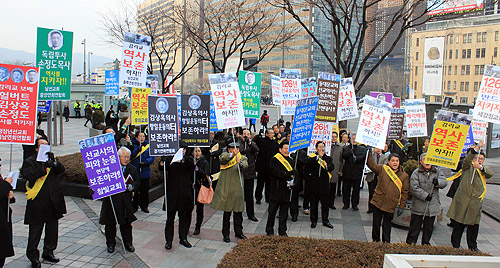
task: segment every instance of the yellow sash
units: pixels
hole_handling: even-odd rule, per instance
[[[42,177],[37,179],[35,183],[33,188],[29,188],[28,186],[28,182],[26,185],[27,192],[25,193],[27,196],[27,200],[32,200],[36,197],[43,185],[45,181],[51,170],[51,168],[46,168],[46,175],[45,175]]]
[[[323,160],[320,158],[319,157],[318,162],[322,168],[326,170],[326,166],[323,164]],[[312,153],[308,156],[311,157],[315,157],[318,156],[314,153]],[[329,176],[329,180],[332,176],[330,173],[331,172],[327,172]]]
[[[384,165],[383,167],[386,172],[397,187],[399,190],[400,196],[399,194],[398,206],[401,198],[402,186],[402,182],[400,179],[388,165]]]
[[[131,161],[135,160],[137,158],[148,149],[150,145],[148,143],[147,145],[142,147],[141,150]]]
[[[485,176],[481,173],[479,169],[476,169],[476,170],[480,177],[483,184],[484,189],[482,194],[479,196],[479,200],[480,198],[482,202],[484,198],[486,193],[486,180]]]
[[[398,140],[394,139],[395,143],[399,146],[397,147],[400,147],[400,149],[403,149],[404,145]]]
[[[278,159],[283,165],[286,169],[288,171],[292,171],[293,169],[289,162],[287,161],[281,153],[277,153],[274,157]]]
[[[463,172],[462,168],[461,170],[459,170],[456,174],[452,176],[447,178],[446,180],[448,181],[452,181],[460,177],[461,175],[462,177]]]
[[[223,170],[227,169],[233,166],[237,163],[236,158],[237,157],[233,157],[227,164],[223,165],[221,165],[220,169]],[[241,159],[241,154],[239,153],[236,155],[239,156]]]

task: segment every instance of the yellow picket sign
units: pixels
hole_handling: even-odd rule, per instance
[[[438,120],[436,120],[430,143],[425,160],[426,163],[448,168],[454,169],[457,167],[464,144],[469,130],[469,126],[465,125]]]

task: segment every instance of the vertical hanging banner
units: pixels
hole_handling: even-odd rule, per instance
[[[333,122],[337,122],[337,105],[340,83],[340,75],[332,74],[331,73],[319,72],[318,75],[318,80],[317,93],[319,97],[318,106],[316,116],[316,121]]]
[[[150,96],[148,98],[149,133],[150,155],[153,156],[162,156],[173,155],[179,150],[179,139],[178,141],[179,134],[177,100],[176,96]]]
[[[132,88],[131,99],[131,125],[148,125],[148,97],[151,93],[151,88]]]
[[[254,72],[239,70],[239,85],[241,93],[244,112],[245,118],[254,118],[258,119],[260,114],[261,83],[262,78],[262,74]]]
[[[309,77],[311,78],[307,78],[301,79],[301,98],[305,98],[317,96],[317,82],[316,77]]]
[[[445,41],[445,37],[437,37],[433,38],[426,38],[424,46],[424,55],[422,83],[422,93],[426,95],[434,95],[441,96],[442,86],[443,71],[444,47]]]
[[[425,160],[426,163],[453,169],[457,167],[466,139],[472,119],[472,116],[455,112],[443,110],[439,110],[436,121]]]
[[[392,109],[391,115],[390,118],[389,131],[387,139],[391,140],[394,139],[398,140],[402,139],[403,134],[404,114],[402,110],[403,109]]]
[[[108,96],[115,96],[120,94],[119,83],[119,70],[109,70],[105,71],[105,95]]]
[[[181,136],[183,141],[189,146],[209,147],[210,116],[210,95],[182,95],[181,100]]]
[[[326,153],[329,157],[330,156],[331,150],[331,138],[333,130],[335,123],[333,122],[322,122],[316,121],[315,120],[313,129],[310,143],[308,149],[308,154],[315,152],[316,152],[316,150],[315,146],[318,141],[321,141],[325,143],[325,155]]]
[[[420,137],[427,136],[427,124],[425,103],[425,99],[406,99],[405,102],[405,111],[406,117],[407,137],[409,138],[416,137]]]
[[[475,106],[473,111],[473,115],[474,119],[493,123],[500,124],[500,66],[486,65],[483,77],[476,101]]]
[[[112,133],[97,136],[79,141],[79,146],[88,180],[89,186],[94,192],[92,196],[93,200],[96,200],[122,192],[126,190],[125,180],[124,180],[120,162],[117,152],[116,144]],[[137,180],[141,178],[132,178],[132,180]]]
[[[355,118],[359,117],[358,112],[356,100],[355,90],[353,84],[352,78],[343,78],[340,83],[339,96],[338,100],[337,117],[338,121],[346,120]]]
[[[362,112],[357,131],[356,142],[362,143],[376,148],[383,149],[385,145],[389,126],[392,104],[380,99],[367,96],[365,96]]]
[[[300,149],[304,148],[309,147],[313,129],[317,106],[318,101],[318,97],[310,97],[308,98],[300,99],[297,103],[296,109],[294,117],[291,136],[289,148],[290,152]]]
[[[273,105],[281,105],[282,101],[281,86],[281,82],[279,77],[277,76],[271,75],[271,79],[272,97],[272,101]]]
[[[0,64],[0,143],[19,144],[27,144],[31,145],[35,143],[36,137],[37,107],[38,109],[38,89],[39,69],[35,67],[19,66],[14,65]]]
[[[150,46],[151,42],[151,37],[143,35],[126,32],[124,36],[124,40],[120,73],[119,77],[120,81],[119,85],[125,87],[146,88],[147,70],[149,59]]]
[[[235,73],[220,73],[218,74],[209,74],[209,79],[211,88],[212,96],[214,103],[218,129],[224,129],[246,125],[241,96],[236,75]]]
[[[70,100],[71,84],[72,54],[73,42],[73,32],[54,29],[49,29],[37,27],[37,34],[36,64],[39,68],[39,100]]]

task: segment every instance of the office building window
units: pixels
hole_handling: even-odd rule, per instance
[[[469,64],[468,66],[467,64],[466,69],[466,75],[470,75],[470,69],[471,69]]]
[[[498,41],[499,37],[498,39],[499,35],[499,31],[495,31],[495,33],[494,40],[497,41]]]
[[[419,38],[416,38],[416,45],[418,48],[419,44]]]
[[[467,39],[468,43],[472,43],[472,33],[468,33],[467,35]]]
[[[475,65],[475,75],[479,75],[480,71],[480,66],[479,65]]]
[[[453,57],[453,50],[449,50],[449,59],[452,59]]]
[[[498,47],[495,47],[494,50],[493,57],[497,57],[498,51]]]
[[[448,66],[448,75],[451,75],[452,67],[453,66]]]
[[[463,34],[463,42],[464,44],[467,43],[467,34]]]
[[[425,102],[430,102],[430,97],[429,96],[425,96]]]
[[[468,97],[460,97],[460,103],[463,104],[467,104],[468,102]]]
[[[486,48],[481,48],[481,58],[485,58],[485,56]]]
[[[482,42],[486,42],[487,38],[487,32],[483,32],[482,35]]]
[[[448,81],[447,84],[447,90],[451,90],[451,81]]]
[[[460,91],[464,91],[464,82],[460,82]]]
[[[415,75],[418,75],[418,66],[416,66],[415,69]]]
[[[442,102],[442,97],[440,96],[435,96],[435,102],[439,102],[438,103]]]
[[[474,92],[477,92],[479,88],[479,82],[474,82],[474,90],[473,88]]]
[[[458,55],[459,57],[458,53],[458,49],[456,49],[455,52],[455,59],[458,59]]]
[[[416,52],[416,61],[418,61],[419,57],[419,52]]]
[[[469,91],[469,82],[465,82],[465,91]]]
[[[477,35],[477,42],[481,42],[482,38],[481,32],[478,32]]]
[[[467,53],[466,49],[463,49],[462,52],[462,59],[465,59],[467,55]]]
[[[483,75],[484,73],[484,71],[485,65],[481,65],[480,68],[480,75]]]
[[[458,66],[456,64],[455,66],[454,75],[457,75]]]
[[[453,83],[453,89],[456,90],[457,88],[457,83],[455,80]]]
[[[470,59],[471,57],[471,49],[467,49],[467,58]]]
[[[417,90],[417,81],[415,81],[414,84],[414,89]]]
[[[462,65],[461,68],[461,75],[465,75],[466,66],[464,65]]]
[[[477,48],[476,51],[476,58],[480,58],[481,53],[480,48]]]

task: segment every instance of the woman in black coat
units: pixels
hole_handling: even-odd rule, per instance
[[[10,257],[15,255],[13,247],[12,238],[12,211],[9,206],[9,210],[7,213],[7,208],[9,203],[14,203],[15,199],[12,190],[13,188],[11,184],[13,179],[9,177],[4,180],[0,174],[0,241],[2,241],[0,244],[0,267],[3,267],[6,257]]]
[[[197,236],[200,232],[200,229],[203,222],[204,204],[198,202],[197,200],[198,196],[201,186],[209,187],[210,183],[208,179],[209,172],[210,172],[209,168],[209,164],[202,154],[201,147],[195,147],[193,151],[194,160],[195,166],[195,170],[193,173],[195,185],[195,189],[196,193],[195,192],[196,202],[196,220],[195,229],[193,234]]]
[[[334,168],[332,158],[325,154],[325,144],[321,141],[316,142],[316,153],[311,154],[305,161],[305,171],[306,181],[305,185],[306,193],[309,197],[310,205],[310,212],[311,228],[315,228],[318,220],[318,202],[321,202],[322,221],[324,226],[328,228],[333,228],[328,219],[329,209],[329,202],[328,198],[329,194],[329,185],[330,187],[329,179],[330,173]]]
[[[68,122],[69,120],[69,109],[68,105],[65,105],[63,111],[63,116],[65,117],[65,121]]]

